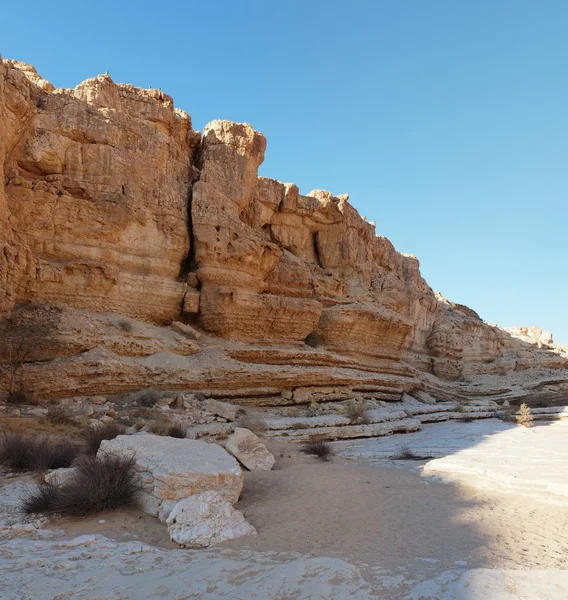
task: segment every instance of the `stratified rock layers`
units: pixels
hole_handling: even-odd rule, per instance
[[[0,224],[2,228],[0,260],[0,309],[7,310],[24,300],[57,301],[98,311],[110,310],[136,317],[160,321],[179,314],[185,290],[178,278],[189,249],[188,204],[191,185],[196,175],[192,157],[200,135],[191,129],[191,118],[174,108],[172,100],[160,91],[137,89],[128,85],[115,85],[107,75],[87,80],[72,90],[55,90],[27,65],[5,60],[0,72],[0,164],[2,179],[0,190]]]
[[[425,390],[439,399],[485,396],[513,400],[530,394],[548,399],[560,398],[568,392],[567,352],[544,335],[507,332],[483,322],[474,311],[435,294],[421,277],[417,258],[402,254],[349,204],[348,199],[319,189],[302,196],[295,185],[257,176],[267,140],[248,125],[216,120],[206,126],[202,136],[192,128],[189,116],[173,107],[172,99],[160,92],[115,83],[106,75],[87,80],[72,90],[55,89],[29,66],[6,59],[0,66],[0,310],[6,313],[28,302],[59,303],[63,311],[54,362],[31,362],[21,370],[22,385],[49,397],[79,393],[111,393],[153,385],[165,388],[206,390],[216,397],[263,405],[344,399],[352,396],[398,399],[403,391]],[[190,320],[210,335],[180,345],[168,328],[150,344],[151,329],[138,324],[120,325],[119,316],[96,316],[92,313],[116,313],[158,325],[181,319]],[[92,330],[76,325],[93,319]],[[113,342],[102,332],[112,330]]]

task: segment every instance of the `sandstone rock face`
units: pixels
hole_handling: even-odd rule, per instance
[[[1,310],[6,310],[24,300],[59,301],[100,311],[108,310],[158,321],[178,315],[186,287],[178,278],[189,249],[188,200],[195,173],[192,157],[200,135],[192,130],[190,117],[173,107],[172,99],[159,91],[138,89],[128,85],[116,84],[106,75],[87,80],[72,90],[54,89],[28,65],[6,60],[0,69],[0,192],[0,241],[4,251],[0,253]]]
[[[296,185],[257,176],[267,146],[265,138],[249,125],[213,120],[200,135],[191,128],[191,121],[164,93],[115,83],[106,75],[90,79],[71,90],[55,89],[28,65],[5,59],[0,66],[0,315],[33,301],[58,306],[61,312],[56,343],[39,348],[19,371],[19,385],[41,398],[116,393],[148,387],[202,392],[207,398],[252,406],[271,406],[361,398],[398,402],[403,393],[439,400],[469,400],[483,397],[514,402],[527,398],[555,401],[568,394],[568,348],[554,345],[549,334],[532,328],[501,329],[483,322],[475,311],[435,294],[421,276],[417,257],[402,254],[351,206],[347,196],[317,189],[303,196]],[[0,387],[6,389],[9,370],[0,368]],[[5,363],[9,352],[0,344],[0,363]]]
[[[122,435],[112,440],[106,440],[101,443],[99,455],[134,456],[143,487],[141,498],[141,505],[148,514],[158,515],[164,521],[173,507],[179,500],[208,491],[216,491],[229,502],[234,503],[238,500],[243,484],[243,474],[236,460],[218,445],[192,440],[157,436],[148,434],[129,436]]]
[[[209,491],[179,501],[173,508],[167,519],[168,531],[172,540],[185,547],[194,548],[202,548],[247,535],[256,535],[256,529],[247,522],[242,514],[232,506],[225,496],[217,492]]]
[[[226,446],[227,451],[237,458],[245,467],[251,471],[270,471],[275,463],[275,459],[256,435],[248,429],[237,427],[234,432],[227,441]]]

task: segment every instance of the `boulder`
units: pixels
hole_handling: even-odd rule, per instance
[[[256,535],[256,529],[247,522],[241,512],[235,509],[223,494],[213,491],[208,491],[180,501],[173,507],[166,521],[171,540],[183,546],[193,548],[202,548],[247,535]]]
[[[202,404],[205,409],[213,414],[221,417],[229,421],[236,421],[240,413],[242,413],[243,409],[234,405],[216,400],[211,398],[206,398]]]
[[[148,513],[165,520],[174,502],[208,491],[219,492],[229,503],[234,503],[238,500],[243,484],[243,473],[237,461],[220,446],[190,439],[180,439],[143,433],[130,436],[122,435],[112,440],[103,441],[99,450],[99,455],[134,456],[143,487],[140,499],[141,506]]]
[[[226,450],[238,459],[241,464],[251,471],[270,471],[275,463],[275,459],[256,435],[248,429],[237,427],[234,432],[228,439],[226,445]]]

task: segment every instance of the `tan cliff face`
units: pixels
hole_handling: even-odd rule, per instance
[[[489,396],[508,400],[532,393],[555,400],[568,392],[567,360],[564,352],[549,342],[486,324],[472,310],[436,295],[421,277],[417,258],[399,253],[349,204],[348,199],[319,189],[302,196],[296,186],[257,176],[266,148],[266,139],[248,125],[219,121],[208,124],[202,135],[192,129],[190,117],[176,108],[164,93],[115,83],[106,75],[87,80],[72,90],[55,89],[29,66],[5,59],[0,72],[0,311],[5,314],[29,302],[58,304],[63,312],[59,334],[60,348],[52,352],[54,376],[46,378],[46,364],[32,361],[22,371],[23,382],[39,394],[108,393],[148,386],[210,390],[265,402],[290,403],[342,394],[394,399],[404,391],[424,389],[441,398]],[[183,345],[164,323],[188,320],[206,333],[202,340]],[[116,313],[136,320],[133,331],[120,330]]]
[[[58,301],[95,310],[109,310],[155,320],[167,319],[178,313],[183,299],[183,286],[177,279],[189,248],[187,220],[189,193],[196,174],[192,158],[200,135],[192,130],[190,117],[174,109],[171,99],[160,92],[138,90],[128,85],[116,85],[105,75],[85,81],[73,90],[55,90],[28,66],[4,60],[0,93],[3,169],[3,186],[0,198],[4,244],[8,249],[2,258],[2,281],[5,285],[0,298],[0,308],[7,310],[25,300]]]

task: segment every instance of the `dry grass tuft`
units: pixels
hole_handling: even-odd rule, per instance
[[[124,434],[125,428],[121,425],[114,423],[107,423],[109,424],[104,424],[94,427],[87,428],[83,433],[83,437],[85,441],[87,454],[96,455],[103,440],[110,440],[115,438],[119,435]]]
[[[8,394],[6,401],[6,404],[12,405],[33,404],[27,394],[24,391],[20,390]]]
[[[7,432],[0,439],[0,463],[13,471],[43,471],[51,469],[70,467],[82,449],[79,444],[67,440],[33,436],[12,432]]]
[[[27,514],[35,514],[73,516],[85,516],[103,511],[129,507],[136,504],[136,498],[141,486],[135,470],[135,459],[106,455],[99,458],[91,456],[82,456],[76,461],[74,476],[65,486],[59,487],[46,483],[39,485],[37,489],[26,496],[23,502],[23,511]]]
[[[131,322],[125,319],[123,319],[118,322],[118,326],[121,330],[125,332],[130,333],[133,331],[133,326]]]
[[[150,432],[156,435],[163,436],[167,436],[181,439],[186,437],[186,432],[182,425],[178,423],[172,423],[164,419],[157,419],[149,424]]]
[[[408,447],[404,447],[392,458],[395,460],[416,460],[418,461],[431,459],[433,456],[421,455],[416,453]]]
[[[149,388],[139,391],[135,396],[135,401],[140,407],[150,408],[154,407],[157,402],[160,398],[160,393],[157,389],[153,388]]]
[[[350,420],[351,424],[367,424],[371,422],[371,420],[367,406],[367,405],[364,401],[354,400],[346,404],[345,414]]]
[[[301,447],[301,451],[306,454],[313,455],[321,460],[326,461],[330,460],[334,453],[331,443],[320,435],[314,435]]]
[[[46,417],[45,417],[48,422],[54,425],[68,425],[74,423],[72,418],[65,407],[58,405],[52,405],[48,407]]]

